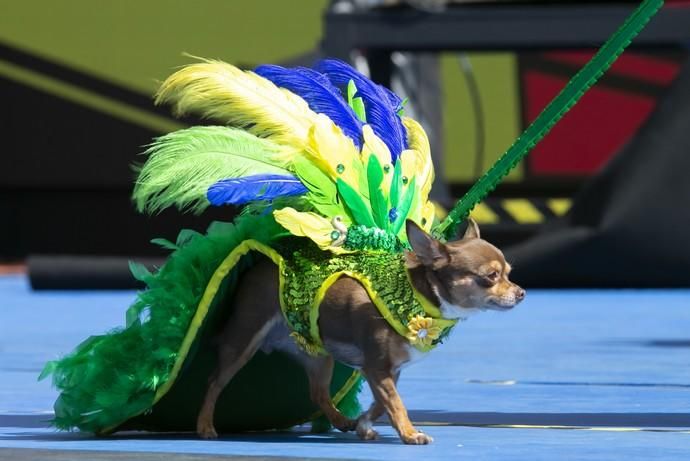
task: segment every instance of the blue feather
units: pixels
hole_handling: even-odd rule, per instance
[[[362,124],[342,96],[340,92],[326,77],[311,69],[300,67],[289,69],[274,65],[263,65],[254,69],[255,73],[269,80],[279,87],[287,89],[303,98],[314,112],[323,114],[329,117],[336,125],[340,127],[344,134],[353,140],[359,150],[362,145]]]
[[[332,59],[325,59],[316,64],[315,69],[323,74],[336,86],[341,89],[345,89],[349,81],[353,80],[357,88],[357,95],[363,98],[365,104],[367,120],[375,132],[389,148],[394,163],[402,151],[407,148],[406,131],[397,113],[403,104],[400,98],[391,91],[375,83],[344,62]]]
[[[261,174],[244,177],[220,180],[207,189],[207,199],[214,207],[228,204],[239,205],[262,200],[271,200],[279,197],[301,195],[309,190],[295,177],[291,175],[269,174]]]

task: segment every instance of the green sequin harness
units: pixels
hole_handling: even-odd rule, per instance
[[[401,252],[376,251],[372,250],[340,255],[324,251],[304,239],[297,239],[291,243],[275,245],[274,249],[282,259],[280,266],[282,308],[295,340],[304,350],[311,354],[325,353],[318,329],[318,309],[329,287],[341,276],[349,276],[361,282],[382,315],[397,332],[407,337],[419,350],[426,351],[440,343],[449,333],[456,321],[441,318],[441,312],[412,287],[404,263],[404,257]],[[436,334],[425,341],[417,341],[415,325],[421,319],[435,327]]]

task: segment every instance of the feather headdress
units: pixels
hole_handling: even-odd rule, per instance
[[[141,170],[133,195],[139,209],[155,212],[170,206],[200,212],[210,205],[251,205],[252,209],[272,212],[277,222],[293,234],[310,238],[322,248],[337,252],[367,248],[401,248],[406,241],[403,222],[411,218],[429,231],[433,218],[433,206],[427,201],[434,173],[426,134],[418,123],[401,115],[402,101],[390,91],[374,83],[345,63],[333,60],[322,61],[313,69],[263,65],[253,71],[244,71],[221,61],[203,60],[179,70],[163,83],[156,97],[157,103],[169,103],[176,115],[194,114],[220,125],[191,127],[155,139],[145,152],[148,158]]]

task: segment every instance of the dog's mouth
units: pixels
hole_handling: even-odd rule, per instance
[[[513,309],[516,305],[520,303],[520,300],[516,300],[512,302],[504,300],[498,299],[490,299],[484,307],[486,310],[503,311],[508,311]]]

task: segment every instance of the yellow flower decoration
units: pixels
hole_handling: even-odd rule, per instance
[[[438,339],[443,329],[435,325],[434,319],[418,315],[409,320],[408,327],[409,331],[407,337],[413,344],[417,344],[425,346],[428,346],[432,344],[434,340]]]

